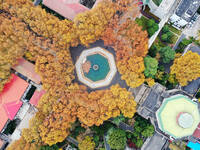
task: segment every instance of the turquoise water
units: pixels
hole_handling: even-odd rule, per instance
[[[200,144],[198,143],[189,142],[187,146],[191,148],[193,150],[200,150]]]
[[[95,54],[93,55],[87,56],[87,60],[91,62],[91,67],[89,72],[84,74],[86,77],[95,82],[96,81],[98,81],[104,79],[107,75],[110,70],[109,64],[107,59],[101,55],[99,54]],[[96,70],[93,69],[93,66],[96,65],[98,66],[98,69]]]

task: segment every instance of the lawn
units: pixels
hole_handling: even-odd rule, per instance
[[[175,44],[177,42],[178,38],[178,35],[177,37],[174,33],[171,39],[172,44]]]
[[[181,35],[182,31],[177,29],[172,26],[173,25],[168,24],[169,28],[169,30],[179,35]]]

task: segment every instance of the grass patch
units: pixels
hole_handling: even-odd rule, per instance
[[[179,35],[181,35],[182,31],[177,29],[172,26],[173,25],[168,24],[169,28],[169,30]]]
[[[178,35],[177,37],[174,33],[171,39],[171,43],[174,44],[175,44],[178,39]]]

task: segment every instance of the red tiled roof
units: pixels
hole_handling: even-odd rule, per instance
[[[43,0],[43,4],[51,9],[55,11],[64,17],[72,20],[76,17],[76,15],[82,12],[89,10],[88,8],[77,2],[80,2],[76,0],[77,1],[58,0]]]
[[[19,109],[22,105],[23,104],[20,100],[17,104],[16,101],[13,102],[7,103],[4,105],[3,106],[6,112],[9,119],[12,120],[13,120]]]
[[[29,103],[35,106],[37,106],[39,101],[43,94],[44,96],[45,92],[44,90],[38,91],[37,89],[34,93],[34,94],[30,100]]]
[[[38,84],[40,84],[41,80],[39,75],[35,72],[35,68],[33,64],[22,58],[23,59],[19,59],[18,62],[18,64],[13,67],[12,68],[23,75],[27,77],[33,81]]]
[[[0,131],[2,130],[4,126],[8,119],[12,120],[13,119],[20,108],[22,104],[22,103],[20,100],[25,91],[28,86],[28,83],[20,78],[14,74],[11,74],[12,78],[9,83],[5,84],[3,91],[0,94]]]
[[[200,122],[198,126],[196,129],[193,134],[193,136],[200,139]]]

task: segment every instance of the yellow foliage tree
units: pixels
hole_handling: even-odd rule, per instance
[[[32,30],[39,35],[52,40],[57,45],[63,46],[69,48],[69,46],[76,46],[78,43],[78,39],[75,30],[73,22],[65,19],[66,20],[60,20],[56,17],[48,13],[43,9],[39,6],[35,7],[32,2],[33,1],[21,0],[14,1],[10,0],[7,0],[2,2],[2,8],[7,11],[19,18],[23,20],[26,24],[28,24],[31,30]]]
[[[38,145],[33,142],[28,143],[22,136],[19,140],[13,141],[15,142],[10,145],[9,146],[7,149],[8,150],[38,150],[40,146],[41,145]]]
[[[100,90],[87,94],[83,97],[82,98],[77,111],[77,116],[81,122],[83,126],[89,126],[96,125],[98,126],[103,123],[103,121],[107,120],[112,117],[116,117],[120,115],[120,111],[125,117],[129,117],[129,118],[133,117],[133,116],[136,111],[136,103],[130,92],[129,93],[126,89],[122,88],[117,84],[118,85],[114,85],[108,90]]]
[[[142,57],[138,57],[134,56],[126,59],[123,59],[117,62],[118,71],[119,71],[121,75],[121,79],[126,81],[127,85],[133,88],[140,86],[143,82],[144,84],[145,78],[144,73],[143,73],[145,68],[144,63],[144,61]]]
[[[151,87],[156,84],[155,83],[155,82],[153,78],[149,78],[145,79],[145,80],[150,87]]]
[[[171,67],[171,74],[175,74],[176,78],[180,84],[182,86],[186,86],[188,83],[189,82],[196,79],[200,77],[200,55],[196,53],[191,52],[193,51],[188,51],[187,53],[180,57],[175,59],[173,65]]]
[[[92,137],[86,136],[84,140],[83,140],[79,143],[78,148],[81,150],[94,150],[95,148],[95,142],[94,142]]]
[[[81,44],[88,46],[89,44],[94,42],[99,39],[109,23],[110,19],[114,16],[115,12],[114,6],[113,6],[112,2],[106,1],[102,1],[94,8],[90,10],[80,14],[74,19],[74,21],[76,25],[77,33],[79,37]]]
[[[24,53],[27,49],[26,50],[27,40],[29,36],[31,36],[29,31],[26,29],[26,25],[20,21],[21,20],[14,17],[8,16],[9,15],[5,13],[1,13],[0,16],[0,62],[0,91],[3,89],[4,85],[4,84],[8,82],[11,74],[10,72],[13,65],[17,64],[17,59],[23,56]]]

